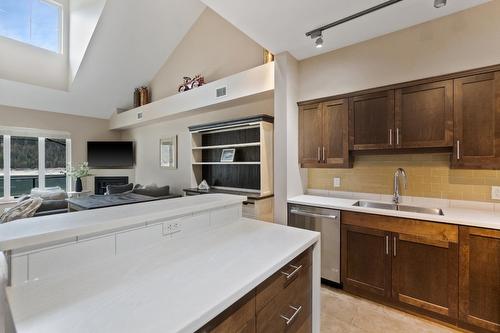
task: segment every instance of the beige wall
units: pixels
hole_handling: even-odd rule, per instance
[[[154,101],[177,93],[178,86],[182,83],[184,76],[192,77],[197,74],[203,74],[207,83],[263,64],[263,48],[248,37],[213,11],[207,8],[201,15],[154,78],[150,85]]]
[[[120,132],[109,132],[109,121],[101,119],[77,116],[50,112],[46,112],[34,110],[0,106],[0,126],[6,126],[32,128],[65,131],[71,133],[72,145],[72,164],[79,163],[86,161],[86,142],[89,140],[99,140],[120,139]]]
[[[300,100],[305,100],[386,85],[500,63],[500,1],[492,1],[483,5],[429,22],[318,56],[301,61],[299,65],[300,84],[299,89]]]
[[[301,61],[299,65],[300,81],[299,91],[300,101],[375,87],[500,63],[500,1],[493,1],[488,3],[462,12],[312,58]],[[491,201],[491,185],[500,185],[500,175],[499,171],[463,170],[451,170],[449,166],[449,154],[440,155],[366,156],[355,157],[354,169],[310,169],[308,177],[309,188],[332,189],[333,176],[341,176],[343,185],[338,190],[380,193],[391,193],[391,178],[396,167],[405,167],[409,171],[410,185],[408,195],[484,201]]]
[[[205,76],[207,83],[263,64],[263,48],[250,39],[210,9],[206,9],[155,77],[151,83],[151,87],[154,100],[176,94],[178,85],[185,75],[191,76],[200,73]],[[243,117],[258,114],[273,114],[273,98],[266,99],[234,107],[212,111],[201,111],[188,117],[183,117],[125,131],[122,138],[136,141],[136,149],[137,163],[135,173],[135,179],[137,183],[145,184],[170,185],[173,192],[181,193],[182,189],[191,186],[195,183],[191,162],[192,155],[191,148],[191,136],[188,130],[188,126]],[[160,138],[178,135],[178,170],[168,170],[159,167],[159,144]]]

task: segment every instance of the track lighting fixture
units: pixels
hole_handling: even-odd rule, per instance
[[[434,0],[434,7],[436,8],[440,8],[446,6],[447,2],[447,0]]]
[[[315,43],[315,47],[318,48],[322,48],[323,44],[323,40],[322,36],[320,36],[316,39]]]

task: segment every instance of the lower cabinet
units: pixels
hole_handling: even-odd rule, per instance
[[[346,291],[362,296],[441,319],[454,322],[458,315],[458,227],[452,225],[366,214],[343,212],[342,217],[342,282]]]
[[[275,333],[284,332],[290,333],[294,332],[303,333],[312,333],[312,250],[308,249],[287,264],[265,281],[202,328],[198,332],[236,332],[240,333],[269,332]]]
[[[460,261],[459,266],[460,270],[459,285],[459,317],[463,327],[470,329],[470,325],[492,332],[500,332],[500,230],[496,230],[468,227],[460,227]]]

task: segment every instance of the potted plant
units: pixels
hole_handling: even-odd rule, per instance
[[[82,192],[83,188],[82,183],[82,178],[86,177],[91,176],[90,171],[90,169],[88,165],[88,162],[84,162],[81,164],[77,166],[79,167],[73,168],[69,167],[67,171],[67,174],[71,176],[76,178],[75,189],[76,192]]]

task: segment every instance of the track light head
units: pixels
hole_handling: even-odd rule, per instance
[[[324,40],[323,42],[323,40],[322,36],[321,36],[317,38],[315,42],[315,47],[318,48],[322,48]]]
[[[434,7],[436,8],[440,8],[446,6],[447,2],[447,0],[434,0]]]

